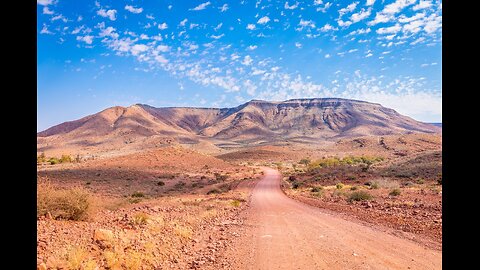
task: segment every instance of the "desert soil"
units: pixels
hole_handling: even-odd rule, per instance
[[[343,219],[337,214],[307,205],[289,198],[280,190],[281,175],[278,171],[268,168],[264,168],[265,175],[255,187],[251,195],[250,207],[242,213],[244,222],[244,226],[239,230],[241,236],[233,240],[234,249],[227,250],[223,256],[223,260],[228,262],[232,269],[441,269],[442,252],[406,239],[394,236],[381,230],[352,221]]]

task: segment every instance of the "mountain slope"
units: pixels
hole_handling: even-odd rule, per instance
[[[106,150],[113,149],[152,147],[167,143],[175,143],[192,145],[199,144],[215,149],[215,145],[255,143],[271,143],[288,140],[310,143],[345,137],[410,133],[414,132],[427,133],[441,132],[441,128],[414,120],[378,104],[361,101],[335,98],[318,98],[316,99],[296,99],[280,102],[271,102],[254,100],[233,108],[160,108],[139,104],[128,107],[113,107],[75,121],[66,122],[38,133],[37,144],[39,151],[67,148],[94,152],[99,148]]]

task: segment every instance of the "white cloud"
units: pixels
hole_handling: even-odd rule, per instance
[[[136,8],[130,5],[126,5],[125,7],[125,11],[126,10],[132,13],[138,14],[143,12],[143,8],[139,7],[141,8]]]
[[[323,4],[323,1],[321,0],[314,0],[314,4],[313,2],[314,5],[319,5]]]
[[[215,39],[219,39],[223,37],[225,35],[223,34],[219,35],[211,35],[211,38]]]
[[[140,53],[147,51],[150,48],[147,45],[143,44],[136,44],[132,46],[130,50],[131,50],[132,55],[138,56],[137,55]]]
[[[302,48],[302,44],[298,42],[296,42],[295,45],[295,47],[300,48]]]
[[[416,21],[412,21],[409,23],[404,25],[403,27],[403,31],[406,32],[417,33],[421,31],[422,27],[423,25],[424,27],[424,22],[421,20],[414,20]]]
[[[90,35],[87,35],[83,36],[77,36],[76,39],[78,41],[82,41],[89,45],[93,43],[93,39],[94,37]]]
[[[167,29],[168,27],[168,25],[164,22],[165,23],[158,24],[158,29],[163,30]]]
[[[43,14],[49,15],[53,15],[55,13],[49,9],[48,6],[44,6],[43,9]]]
[[[97,15],[104,17],[108,17],[110,20],[115,21],[116,19],[116,15],[117,11],[113,9],[109,10],[101,9],[97,11]]]
[[[188,21],[189,20],[185,18],[185,19],[180,22],[179,25],[180,26],[185,26]]]
[[[399,32],[402,28],[399,24],[397,24],[395,25],[390,27],[380,28],[375,31],[379,34],[395,34]]]
[[[325,7],[319,7],[315,10],[318,11],[320,11],[324,13],[326,13],[326,12],[332,5],[332,3],[328,2],[323,6]]]
[[[348,5],[348,6],[339,10],[340,17],[347,13],[349,13],[353,11],[357,7],[358,3],[359,2],[355,2]]]
[[[366,5],[367,6],[372,6],[375,2],[375,0],[367,0]]]
[[[301,30],[305,27],[314,28],[316,27],[315,23],[311,20],[305,20],[301,19],[299,23],[299,25],[302,27],[298,28],[297,29],[297,30]]]
[[[253,61],[251,57],[248,55],[246,56],[245,56],[242,62],[242,64],[247,66],[251,65]]]
[[[246,49],[251,51],[257,49],[257,45],[251,45],[247,47],[248,48]]]
[[[165,64],[169,62],[168,61],[165,57],[161,55],[157,55],[156,57],[155,55],[155,61],[161,63],[161,64]]]
[[[352,14],[352,17],[351,15],[350,20],[354,23],[358,22],[367,18],[371,15],[371,8],[370,8],[366,10],[362,9],[360,12]]]
[[[37,0],[37,4],[45,6],[51,5],[53,2],[53,0]]]
[[[261,18],[256,22],[259,24],[265,24],[269,22],[270,20],[271,19],[267,16],[265,16]]]
[[[418,4],[413,7],[412,9],[415,11],[422,9],[424,9],[428,8],[432,6],[432,2],[427,0],[428,1],[423,1],[421,0]]]
[[[384,10],[381,12],[385,13],[390,14],[395,14],[399,12],[404,8],[415,3],[417,1],[415,0],[396,0],[395,2],[385,6]]]
[[[320,31],[325,32],[332,30],[339,30],[335,28],[331,25],[327,23],[328,24],[324,25],[321,29],[320,27]]]
[[[369,54],[365,55],[365,59],[366,58],[373,56],[373,54],[371,53],[367,53]]]
[[[285,9],[289,9],[292,10],[297,8],[299,4],[297,1],[295,4],[294,4],[290,6],[287,1],[286,3],[285,1],[284,7]]]
[[[369,25],[375,25],[375,24],[388,22],[394,19],[396,13],[400,12],[402,9],[410,5],[414,4],[417,0],[396,0],[395,2],[387,5],[384,8],[381,12],[377,12],[374,20],[370,22],[369,21]]]
[[[427,15],[424,13],[418,13],[411,17],[406,17],[406,16],[402,14],[398,19],[398,22],[403,23],[405,23],[417,20],[425,17]]]
[[[192,9],[190,10],[198,11],[206,9],[206,7],[210,5],[211,4],[208,0],[208,2],[203,3],[199,5]]]
[[[116,33],[115,32],[116,29],[110,26],[109,27],[101,29],[99,36],[102,37],[108,36],[113,38],[116,39],[120,36]],[[75,30],[77,30],[76,28]],[[72,33],[73,35],[73,32]]]
[[[47,25],[45,24],[43,24],[43,27],[41,31],[40,30],[40,34],[54,34],[53,32],[49,31]]]
[[[439,29],[442,28],[442,16],[437,16],[436,14],[432,14],[426,19],[426,23],[424,28],[425,32],[429,33],[429,34],[434,32]]]
[[[251,30],[252,30],[256,29],[256,25],[254,24],[248,24],[246,28],[246,29]]]
[[[332,56],[329,54],[325,54],[324,58],[325,57],[326,58],[330,58]]]
[[[224,4],[223,6],[219,8],[221,12],[224,12],[228,10],[229,8],[227,4]]]

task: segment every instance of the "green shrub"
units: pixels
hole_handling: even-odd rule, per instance
[[[302,185],[298,182],[296,181],[292,183],[292,187],[293,189],[297,189]]]
[[[218,189],[212,189],[208,191],[207,194],[208,195],[215,194],[219,194],[222,192]]]
[[[379,184],[376,182],[371,182],[370,184],[370,188],[373,189],[378,189],[379,188]]]
[[[358,187],[357,186],[353,186],[349,189],[353,191],[355,190],[358,190]]]
[[[391,191],[389,194],[391,196],[399,196],[401,194],[401,190],[397,188],[396,188],[392,190]]]
[[[297,180],[296,176],[292,175],[288,177],[288,180],[291,181],[296,181]]]
[[[306,165],[310,164],[311,160],[307,158],[304,158],[300,160],[299,163],[299,164],[303,164]]]
[[[90,193],[81,187],[70,188],[72,189],[60,190],[56,189],[49,183],[45,182],[37,184],[37,217],[44,216],[48,214],[54,219],[73,220],[84,220],[90,217],[92,211],[93,199]]]
[[[158,181],[157,184],[159,186],[164,186],[165,184],[166,183],[162,181]]]
[[[230,203],[231,205],[235,207],[239,207],[241,203],[239,200],[232,200]]]
[[[142,192],[137,191],[133,193],[132,192],[131,197],[136,198],[141,198],[145,197],[145,194]]]
[[[42,153],[38,156],[37,157],[37,164],[43,163],[46,162],[46,157],[44,153]]]
[[[311,192],[319,192],[323,190],[323,187],[319,186],[314,186],[316,187],[312,187]]]
[[[336,186],[337,189],[343,189],[344,188],[344,184],[340,183],[337,183]]]
[[[368,200],[372,199],[372,195],[365,191],[354,191],[356,192],[352,192],[349,196],[349,201],[359,201]]]
[[[49,159],[48,162],[49,163],[52,165],[59,164],[60,162],[61,161],[57,158],[53,157]]]
[[[60,159],[60,163],[68,163],[72,162],[72,158],[68,155],[62,155]]]

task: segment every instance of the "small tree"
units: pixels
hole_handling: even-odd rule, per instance
[[[301,159],[299,162],[299,164],[303,164],[306,165],[310,164],[311,160],[307,158],[303,158],[305,159]]]

